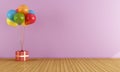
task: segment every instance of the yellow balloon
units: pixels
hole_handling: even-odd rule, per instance
[[[18,24],[14,22],[7,18],[6,22],[7,22],[8,25],[14,27],[18,26]]]
[[[22,26],[26,27],[27,26],[24,21],[22,24]]]
[[[24,5],[19,6],[18,8],[18,12],[26,14],[29,13],[29,9],[28,6],[27,6],[23,4]]]

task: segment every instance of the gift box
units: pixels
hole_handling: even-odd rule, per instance
[[[22,50],[18,51],[16,51],[16,61],[28,61],[29,57],[28,51]]]

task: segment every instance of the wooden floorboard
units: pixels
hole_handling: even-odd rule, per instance
[[[120,59],[115,59],[105,58],[101,59],[103,58],[99,59],[101,58],[97,59],[98,58],[94,59],[96,58],[42,58],[40,59],[30,59],[29,61],[25,62],[20,62],[16,61],[13,59],[0,59],[0,72],[120,72]]]

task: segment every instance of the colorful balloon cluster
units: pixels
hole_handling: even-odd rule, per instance
[[[26,5],[22,5],[17,8],[19,9],[13,10],[9,10],[7,14],[7,20],[6,21],[8,25],[15,27],[19,25],[26,26],[34,23],[36,20],[35,12],[33,10],[29,10],[29,9]]]

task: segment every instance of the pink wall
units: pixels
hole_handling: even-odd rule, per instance
[[[20,49],[19,41],[20,39],[19,28],[13,28],[7,25],[5,19],[6,21],[6,14],[9,9],[15,9],[21,4],[26,4],[28,5],[30,9],[32,9],[36,11],[37,18],[37,22],[33,25],[30,26],[26,28],[26,32],[25,36],[26,36],[25,48],[30,52],[30,56],[33,57],[120,57],[120,0],[4,0],[0,1],[0,34],[0,57],[14,57],[15,53],[15,51]]]

